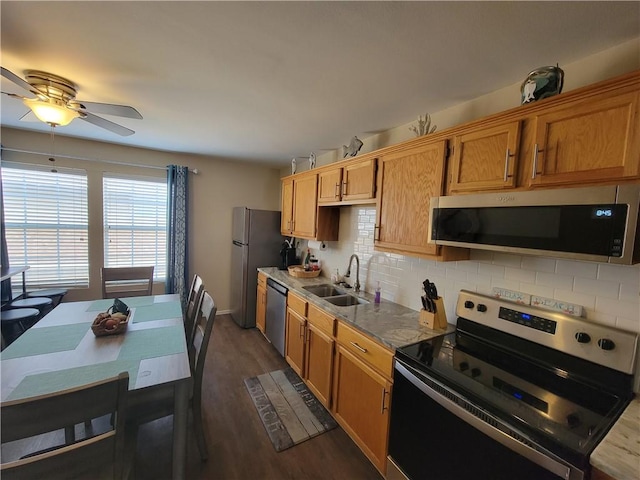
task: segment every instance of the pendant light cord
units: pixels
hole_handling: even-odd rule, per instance
[[[49,160],[51,163],[52,167],[51,172],[53,173],[57,173],[57,169],[55,167],[55,160],[54,156],[55,148],[55,140],[54,131],[55,125],[51,124],[50,136],[51,140],[51,157],[50,155]]]

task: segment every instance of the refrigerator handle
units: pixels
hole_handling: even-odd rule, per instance
[[[242,243],[235,240],[233,240],[233,244],[237,246],[243,246],[243,244]]]

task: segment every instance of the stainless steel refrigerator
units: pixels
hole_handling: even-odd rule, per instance
[[[235,322],[243,328],[255,328],[257,276],[257,267],[277,267],[281,261],[280,251],[283,243],[283,238],[280,232],[280,225],[281,213],[277,211],[256,210],[243,207],[233,207],[231,282],[231,315]]]

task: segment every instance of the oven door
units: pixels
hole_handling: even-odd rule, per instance
[[[412,480],[428,478],[440,480],[464,480],[473,478],[499,480],[540,480],[553,479],[584,480],[584,472],[554,456],[549,452],[543,452],[517,440],[508,433],[515,433],[500,421],[466,402],[453,391],[396,358],[394,378],[394,396],[391,409],[389,446],[389,471],[386,478],[401,478],[400,473]]]

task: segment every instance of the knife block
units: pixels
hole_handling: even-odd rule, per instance
[[[440,329],[446,329],[447,325],[447,321],[446,314],[442,297],[438,297],[438,298],[434,300],[436,307],[437,312],[435,314],[427,311],[423,309],[420,312],[419,323],[424,326],[428,328],[433,330]]]

